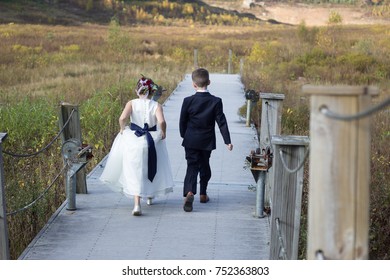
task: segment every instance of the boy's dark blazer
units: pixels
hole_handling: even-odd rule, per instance
[[[183,139],[182,146],[193,149],[206,150],[210,151],[216,149],[215,123],[217,123],[223,138],[225,144],[231,144],[230,134],[225,116],[223,110],[222,99],[212,95],[208,92],[196,92],[194,95],[184,98],[181,110],[179,124],[180,134]]]

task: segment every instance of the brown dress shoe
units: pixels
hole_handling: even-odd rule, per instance
[[[200,195],[200,203],[207,203],[209,200],[209,196],[207,195]]]
[[[194,195],[192,193],[188,193],[185,199],[184,205],[183,208],[185,212],[191,212],[193,209],[193,204],[192,206],[194,199]]]

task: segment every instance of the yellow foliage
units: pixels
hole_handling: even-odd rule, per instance
[[[80,46],[76,44],[70,44],[72,45],[65,46],[61,46],[61,48],[60,49],[65,52],[76,52],[80,50]]]
[[[164,0],[162,3],[162,7],[165,8],[169,8],[170,5],[168,0]]]
[[[29,48],[27,46],[19,45],[21,44],[17,44],[12,46],[12,50],[16,52],[24,53],[28,52]]]
[[[390,4],[386,4],[388,5],[379,5],[374,7],[371,12],[373,16],[382,17],[386,17],[390,16]]]
[[[336,11],[331,11],[329,15],[328,23],[331,24],[341,24],[343,19],[342,20],[342,16]]]
[[[254,44],[248,57],[248,61],[251,62],[259,63],[264,62],[266,56],[266,52],[264,48],[261,46],[259,42],[254,43]]]
[[[176,9],[174,8],[176,8],[178,4],[176,3],[170,3],[170,10],[172,11]]]
[[[160,23],[161,23],[165,21],[165,17],[162,15],[157,15],[156,17],[155,15],[155,19],[154,17],[155,21],[156,21]]]
[[[144,20],[150,18],[150,15],[142,8],[140,8],[136,10],[136,19],[139,20]]]
[[[174,60],[183,61],[185,61],[187,58],[187,54],[185,50],[183,48],[179,47],[175,47],[172,52],[172,56]]]
[[[320,47],[324,49],[330,49],[332,48],[334,44],[334,40],[333,38],[327,29],[321,29],[318,33],[316,39],[316,44]]]
[[[0,36],[0,37],[7,38],[11,37],[11,35],[12,33],[8,31],[5,31],[1,33]]]
[[[190,15],[194,13],[194,9],[192,5],[193,4],[186,3],[183,7],[183,13],[187,15]]]
[[[18,44],[16,44],[12,46],[12,50],[16,52],[24,54],[29,53],[41,53],[42,49],[42,47],[41,46],[37,47],[31,47]]]

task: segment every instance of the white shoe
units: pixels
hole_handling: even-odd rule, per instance
[[[147,200],[147,205],[152,205],[153,203],[152,199],[154,198],[148,197]]]
[[[133,216],[141,216],[142,214],[141,208],[140,205],[136,205],[133,210],[132,213]]]

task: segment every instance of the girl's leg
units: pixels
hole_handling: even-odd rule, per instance
[[[141,207],[140,202],[140,196],[134,196],[134,208],[132,212],[132,213],[134,216],[138,216],[142,215]]]

